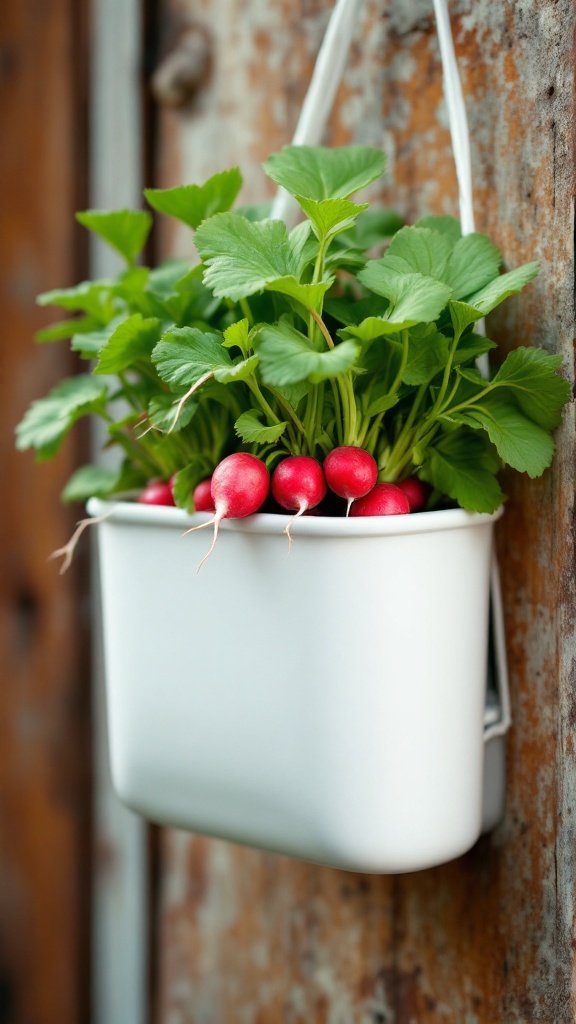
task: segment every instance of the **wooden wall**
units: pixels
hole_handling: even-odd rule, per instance
[[[559,433],[555,467],[542,480],[506,479],[510,502],[497,534],[505,596],[514,721],[508,745],[507,820],[459,861],[430,871],[389,878],[342,873],[166,829],[157,836],[151,966],[153,1024],[570,1024],[576,1017],[573,977],[575,756],[574,749],[574,422],[571,408]],[[88,51],[85,0],[4,0],[0,19],[1,231],[0,441],[5,477],[0,525],[0,1024],[84,1024],[88,1022],[91,843],[87,561],[85,547],[64,579],[46,557],[68,537],[76,514],[59,505],[59,491],[72,467],[82,461],[86,438],[80,433],[54,466],[36,467],[31,455],[13,452],[13,428],[29,402],[74,368],[63,346],[33,347],[32,334],[49,316],[33,306],[38,291],[80,280],[87,271],[85,241],[72,216],[86,201]],[[574,7],[570,0],[454,0],[451,7],[471,126],[477,222],[503,249],[507,268],[537,257],[543,270],[521,304],[513,299],[488,328],[505,349],[530,340],[563,354],[567,373],[573,377],[574,299]],[[147,127],[146,184],[161,186],[201,180],[214,171],[239,162],[246,177],[245,200],[254,200],[269,187],[258,165],[269,152],[289,141],[330,11],[329,0],[147,0],[142,63],[151,70],[187,29],[193,68],[179,85],[181,107],[161,81]],[[326,142],[366,142],[386,149],[390,172],[381,198],[407,216],[456,211],[456,193],[430,0],[366,0]],[[169,235],[162,224],[157,234],[157,253],[186,251],[185,235]]]
[[[58,495],[72,468],[81,459],[82,437],[66,448],[57,465],[37,467],[31,455],[14,453],[14,428],[29,403],[74,369],[64,346],[35,348],[31,337],[38,328],[55,317],[34,307],[38,292],[78,281],[86,272],[83,238],[74,226],[73,211],[86,203],[85,46],[84,0],[51,0],[43,4],[3,0],[0,18],[0,192],[2,209],[0,235],[0,382],[0,447],[2,460],[0,582],[0,1021],[4,1024],[78,1024],[88,1020],[88,954],[90,870],[90,736],[89,727],[90,671],[86,654],[89,611],[86,595],[87,560],[82,555],[68,576],[63,579],[47,556],[70,536],[75,513],[61,508]]]
[[[514,720],[508,746],[508,797],[506,821],[459,861],[431,871],[394,877],[355,876],[168,830],[161,837],[155,1024],[447,1024],[568,1024],[575,1019],[572,956],[574,933],[574,575],[573,571],[574,427],[571,409],[559,433],[556,465],[542,480],[506,479],[510,502],[497,536],[504,581]],[[510,300],[507,313],[490,319],[489,332],[507,348],[530,341],[564,355],[567,374],[573,374],[574,300],[574,5],[567,0],[455,0],[451,7],[471,126],[477,224],[503,249],[507,269],[537,257],[543,270],[522,304]],[[239,162],[246,178],[245,200],[256,200],[266,187],[259,161],[290,138],[331,6],[326,0],[163,0],[158,4],[160,43],[167,46],[190,24],[205,46],[203,70],[183,107],[169,107],[166,92],[158,106],[155,186],[201,180],[214,171]],[[422,0],[366,0],[327,141],[368,143],[385,148],[391,161],[383,199],[409,218],[426,213],[456,213],[456,193],[431,4]],[[186,251],[185,238],[160,233],[161,251]]]

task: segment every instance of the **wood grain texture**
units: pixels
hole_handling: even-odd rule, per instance
[[[4,126],[0,163],[0,190],[3,208],[0,238],[0,304],[2,327],[0,342],[2,488],[0,574],[0,1016],[2,1024],[72,1024],[88,1019],[87,952],[89,871],[89,676],[85,653],[89,609],[86,602],[86,562],[82,557],[65,579],[47,557],[69,537],[76,513],[60,508],[59,493],[81,452],[68,445],[57,465],[38,467],[31,454],[14,452],[14,428],[31,400],[40,396],[74,368],[62,346],[33,347],[33,333],[56,316],[34,307],[37,292],[77,281],[85,270],[72,216],[80,201],[79,184],[83,177],[84,128],[78,120],[82,99],[82,78],[75,73],[83,46],[82,4],[56,0],[48,4],[4,0],[0,25],[0,120]]]
[[[163,833],[156,1020],[160,1024],[493,1024],[569,1024],[576,1018],[573,971],[574,925],[574,816],[576,769],[574,754],[574,421],[571,407],[557,435],[558,451],[553,468],[538,482],[509,474],[504,483],[511,500],[497,534],[505,596],[514,724],[508,743],[508,799],[506,821],[459,861],[431,871],[395,877],[363,877],[336,872],[180,833]],[[506,349],[531,342],[563,355],[565,371],[573,380],[574,296],[574,6],[567,0],[459,0],[450,6],[470,119],[477,225],[502,247],[506,270],[537,257],[542,272],[522,301],[510,299],[505,312],[489,318],[489,332]],[[166,35],[189,17],[200,21],[213,41],[212,78],[184,111],[159,111],[157,186],[197,180],[237,162],[246,176],[245,200],[258,199],[264,186],[259,163],[268,153],[289,140],[331,6],[323,0],[265,3],[261,0],[165,0],[160,6]],[[429,3],[367,0],[326,142],[382,145],[389,155],[389,171],[382,198],[410,219],[425,213],[457,213],[456,192],[434,27]],[[186,233],[171,235],[163,226],[159,239],[162,250],[190,251]]]

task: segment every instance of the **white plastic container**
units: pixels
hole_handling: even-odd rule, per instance
[[[211,528],[182,536],[185,529],[210,518],[206,513],[190,517],[176,509],[124,503],[112,506],[93,500],[88,509],[95,516],[114,508],[98,527],[112,776],[120,799],[151,820],[345,869],[386,873],[423,869],[457,857],[473,845],[482,830],[488,608],[493,525],[498,516],[451,510],[400,516],[348,519],[307,516],[293,523],[291,551],[283,531],[289,517],[265,514],[222,523],[216,548],[199,573],[196,569],[210,543]]]

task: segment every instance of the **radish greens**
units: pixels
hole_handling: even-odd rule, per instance
[[[177,218],[191,230],[197,256],[148,268],[141,261],[153,218],[145,211],[84,211],[77,219],[121,254],[126,266],[116,279],[91,281],[41,294],[39,304],[57,306],[75,315],[39,331],[40,343],[69,338],[72,350],[91,364],[91,372],[61,382],[49,395],[34,402],[17,428],[17,447],[36,449],[39,460],[54,457],[69,429],[81,416],[94,415],[105,421],[108,443],[123,452],[118,470],[83,466],[66,486],[64,499],[74,501],[143,487],[150,479],[173,479],[176,504],[193,509],[192,489],[226,456],[241,450],[260,457],[271,470],[285,456],[312,456],[322,461],[337,446],[360,447],[376,460],[380,483],[416,477],[430,486],[434,501],[492,513],[504,499],[497,475],[503,464],[537,478],[552,463],[553,436],[571,392],[558,357],[524,344],[510,352],[491,378],[480,374],[476,361],[495,347],[478,327],[485,316],[535,278],[539,266],[533,262],[504,273],[500,251],[482,234],[462,236],[456,219],[428,216],[407,227],[395,213],[352,198],[384,174],[384,154],[366,146],[334,148],[288,146],[265,161],[266,174],[298,200],[303,217],[293,230],[261,208],[234,207],[243,182],[237,168],[214,175],[205,184],[144,191],[154,211]]]

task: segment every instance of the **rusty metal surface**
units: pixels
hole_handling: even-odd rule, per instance
[[[88,904],[90,860],[89,797],[89,671],[85,655],[89,611],[86,601],[86,561],[82,556],[68,577],[61,579],[48,554],[67,539],[74,524],[74,511],[60,507],[59,492],[81,454],[69,444],[56,465],[37,467],[32,454],[14,452],[14,428],[31,400],[41,396],[76,367],[62,345],[35,347],[32,334],[56,315],[35,306],[35,295],[43,290],[76,282],[85,269],[74,229],[73,212],[79,204],[84,128],[77,119],[83,96],[76,61],[83,54],[83,4],[58,0],[46,6],[20,0],[3,0],[0,30],[0,118],[3,128],[0,169],[2,204],[0,303],[2,327],[0,342],[2,496],[0,520],[0,1016],[2,1024],[73,1024],[88,1018]]]
[[[508,798],[506,821],[458,862],[427,872],[384,878],[349,875],[178,833],[162,834],[156,1024],[519,1024],[567,1024],[575,1020],[573,973],[575,832],[574,573],[573,569],[574,425],[572,408],[558,434],[555,466],[539,481],[505,477],[510,500],[497,534],[504,586],[514,722],[508,745]],[[504,250],[506,269],[537,257],[543,270],[522,301],[510,300],[505,314],[490,317],[489,332],[506,349],[530,340],[564,356],[567,374],[573,376],[574,298],[574,5],[567,0],[458,0],[451,7],[470,120],[477,223]],[[246,201],[258,198],[264,185],[258,162],[290,138],[331,6],[323,0],[266,3],[262,0],[167,0],[160,6],[166,35],[192,17],[211,35],[212,77],[187,108],[160,112],[156,186],[193,181],[238,161],[247,179]],[[391,163],[383,198],[409,218],[425,213],[456,212],[456,192],[430,3],[367,0],[327,141],[372,143],[386,149]],[[189,252],[186,234],[171,236],[162,228],[161,248]]]

